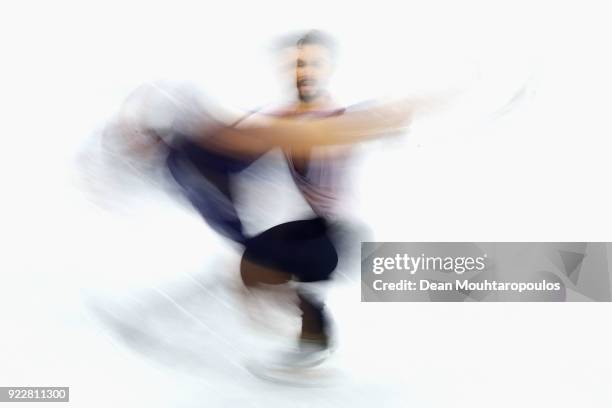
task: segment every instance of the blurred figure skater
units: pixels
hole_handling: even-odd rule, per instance
[[[131,153],[151,152],[151,146],[162,152],[167,169],[194,207],[214,230],[244,248],[240,268],[243,284],[251,290],[298,282],[296,291],[301,317],[301,328],[296,351],[284,355],[275,366],[282,368],[303,368],[315,366],[328,356],[332,345],[329,320],[323,299],[305,288],[302,284],[329,280],[338,262],[338,253],[332,237],[336,222],[339,187],[343,162],[348,158],[350,145],[404,130],[417,110],[427,106],[430,101],[404,100],[377,104],[352,110],[337,106],[325,88],[332,71],[333,45],[326,35],[317,31],[311,31],[302,36],[294,46],[294,58],[296,100],[278,111],[267,113],[250,112],[232,121],[220,120],[219,108],[184,95],[189,93],[155,89],[156,94],[163,93],[178,113],[161,125],[143,124],[141,115],[130,113],[130,99],[149,100],[146,87],[135,93],[128,101],[118,122],[109,135],[125,140]],[[236,177],[265,153],[275,148],[282,148],[293,180],[312,210],[312,217],[281,224],[254,236],[246,235],[235,205],[234,195]]]
[[[241,276],[246,287],[251,289],[295,282],[298,307],[301,313],[301,327],[296,351],[283,354],[276,365],[291,367],[310,367],[322,362],[327,356],[332,347],[331,323],[321,294],[309,288],[307,284],[330,280],[338,263],[338,253],[334,239],[334,230],[337,226],[339,196],[343,179],[342,173],[350,154],[350,144],[322,146],[300,145],[284,146],[283,151],[292,178],[304,198],[312,210],[312,217],[284,223],[269,229],[247,240],[241,264]],[[278,117],[308,120],[339,117],[345,113],[345,109],[336,104],[327,90],[327,85],[333,69],[334,47],[332,40],[323,33],[310,30],[288,49],[292,50],[295,93],[296,99],[272,114]]]
[[[332,99],[327,86],[333,71],[335,47],[331,37],[319,31],[308,31],[292,45],[295,100],[270,115],[277,118],[294,120],[295,124],[313,125],[312,134],[298,138],[303,129],[287,129],[277,142],[283,151],[292,179],[312,211],[311,217],[280,224],[246,240],[241,265],[241,276],[246,288],[271,290],[271,286],[291,283],[295,290],[301,317],[301,327],[296,350],[285,354],[267,369],[260,367],[257,372],[274,379],[274,369],[306,368],[316,366],[328,357],[334,344],[331,322],[320,287],[308,284],[330,280],[338,263],[338,247],[346,217],[342,212],[342,191],[353,144],[375,136],[393,133],[406,127],[416,110],[428,107],[435,103],[434,99],[405,101],[386,105],[374,105],[368,109],[354,109],[341,107]]]

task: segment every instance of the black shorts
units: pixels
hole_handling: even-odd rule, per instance
[[[320,218],[306,220],[294,221],[278,225],[263,232],[247,240],[245,244],[245,250],[243,258],[262,266],[268,267],[292,276],[296,280],[303,282],[314,282],[328,280],[338,263],[338,255],[330,236],[330,227],[324,219]]]

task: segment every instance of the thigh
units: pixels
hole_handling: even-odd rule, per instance
[[[260,284],[273,285],[278,285],[286,283],[291,280],[292,276],[288,273],[254,261],[243,255],[240,266],[241,279],[246,287],[254,287]]]
[[[246,248],[244,257],[250,261],[266,268],[283,273],[300,281],[309,282],[319,281],[328,279],[337,265],[338,259],[336,250],[329,236],[326,222],[319,218],[309,220],[302,220],[285,223],[274,227],[248,240],[246,244]]]

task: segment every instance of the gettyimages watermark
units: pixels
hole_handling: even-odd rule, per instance
[[[579,301],[612,301],[611,271],[609,261],[612,254],[612,243],[571,243],[567,242],[547,243],[522,243],[514,242],[492,243],[439,242],[429,243],[399,242],[364,242],[362,246],[361,280],[362,284],[362,301],[371,302],[436,301],[546,301],[550,302]]]

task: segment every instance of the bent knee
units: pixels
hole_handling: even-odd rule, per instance
[[[240,270],[241,278],[244,285],[249,288],[254,287],[260,284],[265,284],[274,285],[286,283],[291,279],[291,276],[287,273],[259,264],[247,258],[243,257],[241,261]]]

